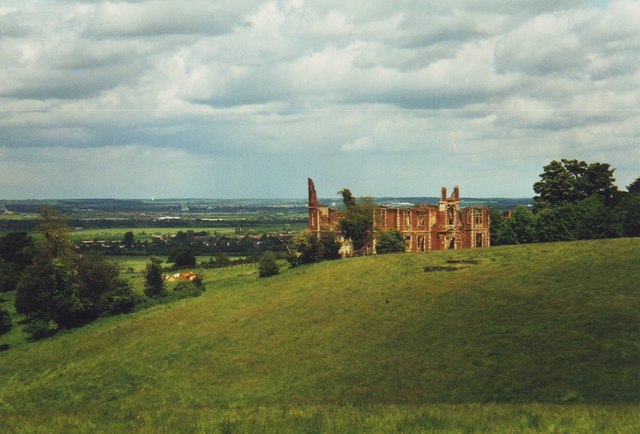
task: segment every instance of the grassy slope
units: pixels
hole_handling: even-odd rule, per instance
[[[292,269],[272,279],[257,279],[252,270],[233,270],[208,276],[205,296],[117,318],[107,319],[38,343],[18,346],[0,355],[0,418],[10,428],[35,429],[54,415],[58,428],[111,424],[113,429],[170,426],[200,430],[215,427],[224,432],[226,422],[251,430],[247,420],[264,428],[277,421],[296,431],[324,427],[332,420],[345,425],[337,428],[389,425],[395,429],[442,428],[464,431],[473,420],[477,426],[495,427],[497,417],[512,430],[561,429],[568,413],[577,411],[567,429],[592,430],[609,417],[620,430],[640,423],[637,412],[640,358],[640,240],[623,239],[458,251],[359,258]],[[482,261],[454,272],[424,272],[422,267],[462,258]],[[580,403],[564,410],[551,405],[530,403]],[[609,410],[601,405],[626,404]]]

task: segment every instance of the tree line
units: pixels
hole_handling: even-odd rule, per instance
[[[543,168],[539,181],[533,185],[535,203],[532,209],[521,207],[516,208],[511,215],[506,216],[496,210],[492,210],[491,221],[491,239],[493,245],[515,244],[640,236],[640,178],[636,178],[627,188],[627,191],[620,191],[615,184],[614,169],[607,163],[588,163],[584,161],[564,159],[558,161],[554,160]]]

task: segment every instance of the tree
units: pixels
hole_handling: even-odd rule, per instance
[[[25,315],[29,320],[37,317],[49,319],[53,317],[54,301],[54,295],[63,292],[66,285],[63,269],[59,261],[55,262],[51,259],[41,254],[34,257],[34,263],[25,269],[19,282],[16,289],[15,306],[17,312]]]
[[[42,221],[36,230],[43,235],[31,248],[32,254],[32,263],[25,268],[17,285],[15,303],[16,311],[25,315],[30,319],[40,318],[46,322],[52,320],[61,328],[75,327],[91,321],[102,315],[127,312],[133,308],[136,297],[126,281],[119,278],[119,266],[94,252],[84,255],[79,255],[74,252],[68,234],[68,227],[55,211],[44,207],[41,216]]]
[[[404,236],[401,231],[393,229],[380,232],[377,237],[376,251],[383,254],[390,252],[404,252],[406,248]]]
[[[144,290],[145,295],[153,298],[166,295],[165,285],[162,276],[161,261],[155,257],[151,257],[145,268],[144,277],[145,277]]]
[[[11,316],[9,312],[7,310],[0,307],[0,335],[1,335],[11,330],[12,326]]]
[[[491,221],[490,230],[490,235],[491,245],[501,245],[499,233],[502,227],[503,223],[505,219],[502,212],[495,208],[490,208],[490,223]]]
[[[81,299],[89,316],[96,316],[107,314],[114,314],[130,312],[135,305],[136,297],[126,281],[120,278],[120,269],[117,263],[107,260],[101,255],[92,252],[84,256],[77,264],[78,286],[78,295]]]
[[[629,185],[627,187],[627,191],[630,193],[640,193],[640,177],[638,177]]]
[[[536,216],[536,229],[537,239],[542,242],[565,241],[576,240],[577,236],[575,231],[576,225],[576,221],[575,208],[569,204],[565,204],[560,206],[545,208],[539,211]]]
[[[583,161],[563,159],[559,162],[555,160],[543,167],[543,172],[540,176],[541,180],[534,184],[533,189],[538,195],[534,197],[537,209],[553,206],[559,206],[569,203],[574,203],[596,194],[600,195],[607,204],[613,204],[617,196],[618,189],[614,184],[615,179],[613,173],[615,169],[611,169],[609,164],[601,163],[587,163]]]
[[[510,227],[515,237],[515,244],[524,244],[536,241],[536,234],[533,214],[525,207],[519,205],[514,211],[512,216],[503,222],[503,227]],[[505,237],[504,232],[501,236]]]
[[[495,235],[495,241],[492,235],[492,243],[496,242],[495,245],[509,245],[518,243],[518,237],[513,228],[513,225],[507,223],[509,219],[507,219],[497,228]],[[493,227],[493,221],[492,224]]]
[[[40,208],[40,222],[36,228],[36,231],[43,236],[44,242],[40,247],[49,251],[49,254],[54,258],[59,258],[64,261],[72,260],[74,255],[73,248],[69,234],[70,229],[67,223],[56,209],[45,206]]]
[[[289,254],[287,258],[292,267],[300,265],[318,262],[323,259],[323,248],[321,242],[315,234],[308,230],[303,230],[294,235],[291,240],[288,247]]]
[[[258,263],[259,275],[261,277],[270,277],[279,274],[279,267],[278,267],[275,254],[273,252],[267,251],[260,258]]]
[[[0,237],[0,292],[6,292],[15,290],[22,270],[23,270],[32,263],[32,251],[33,241],[26,232],[13,232]]]
[[[640,193],[627,193],[618,205],[615,211],[620,223],[622,230],[623,236],[636,237],[640,236]]]
[[[598,239],[619,237],[621,234],[621,228],[619,223],[615,217],[612,207],[606,205],[597,193],[570,206],[574,208],[575,222],[575,227],[574,232],[577,239]]]
[[[322,232],[320,236],[321,254],[322,259],[326,259],[328,260],[341,258],[340,251],[342,244],[334,232],[330,231],[331,232]]]
[[[372,246],[374,229],[374,214],[376,207],[371,198],[366,197],[357,202],[348,189],[344,189],[337,193],[342,195],[345,208],[339,223],[340,229],[344,237],[351,240],[354,250],[358,251]]]
[[[227,266],[231,264],[231,260],[229,256],[225,253],[219,253],[221,254],[216,255],[215,262],[216,266],[220,267],[224,267]]]
[[[25,232],[12,232],[0,237],[0,260],[14,265],[17,271],[21,271],[32,263],[32,255],[30,251],[33,244],[31,237]]]
[[[134,233],[131,231],[126,231],[123,238],[123,243],[127,246],[129,247],[133,245],[135,241],[134,237]]]
[[[6,262],[0,259],[0,292],[6,292],[15,290],[17,286],[19,279],[20,274],[17,268],[14,264]]]
[[[187,247],[183,246],[178,246],[171,249],[169,256],[166,263],[173,263],[176,268],[194,267],[196,263],[196,258],[195,258],[193,250]]]

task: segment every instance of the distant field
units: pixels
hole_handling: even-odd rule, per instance
[[[106,256],[106,258],[119,263],[123,272],[126,272],[130,267],[136,272],[143,271],[146,265],[149,261],[149,256],[131,256],[121,255],[119,256]],[[215,261],[216,256],[196,256],[197,265],[204,262],[208,262],[212,257]],[[156,256],[156,258],[161,260],[164,265],[171,265],[166,263],[167,256]],[[233,256],[229,259],[235,260],[241,258],[246,258],[243,256]]]
[[[180,231],[185,232],[192,229],[195,233],[204,231],[212,235],[216,233],[223,235],[232,235],[236,232],[234,228],[222,227],[216,227],[194,228],[193,227],[163,228],[150,227],[142,228],[130,227],[132,228],[112,228],[88,229],[74,230],[70,233],[73,241],[81,241],[85,240],[90,241],[94,240],[117,241],[122,241],[126,232],[132,231],[134,235],[134,240],[144,241],[148,241],[152,239],[152,235],[162,235],[175,234]]]
[[[156,227],[131,227],[99,228],[72,230],[70,233],[72,241],[122,241],[125,233],[131,231],[134,235],[134,239],[138,241],[151,241],[153,235],[168,235],[175,234],[180,231],[185,232],[191,230],[197,233],[206,232],[210,235],[216,234],[233,236],[236,235],[236,228],[221,226],[199,227],[192,226],[190,227],[172,227],[168,228]],[[269,234],[281,232],[286,229],[288,231],[296,231],[306,227],[306,223],[294,224],[285,225],[279,224],[257,224],[253,226],[241,226],[244,231],[237,235],[241,236],[246,235],[252,235]],[[0,229],[0,236],[13,231]]]
[[[627,433],[640,432],[640,284],[640,239],[616,239],[354,258],[283,270],[282,275],[260,280],[255,268],[205,271],[206,293],[200,297],[103,320],[36,343],[24,343],[16,318],[16,329],[0,339],[13,347],[0,355],[0,432],[129,432],[364,432]],[[458,267],[455,271],[424,272],[426,267]],[[139,286],[140,277],[129,277]]]

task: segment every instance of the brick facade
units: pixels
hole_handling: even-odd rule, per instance
[[[447,191],[444,186],[441,190],[441,198],[438,205],[420,204],[408,207],[394,207],[378,206],[374,213],[374,227],[376,232],[395,229],[401,231],[405,238],[407,252],[424,252],[435,250],[490,247],[490,214],[488,208],[469,207],[461,210],[459,204],[460,200],[459,187],[455,186],[451,196],[447,198]],[[319,203],[313,181],[309,177],[308,182],[308,192],[309,230],[319,236],[321,232],[330,231],[339,232],[338,225],[340,215],[338,210]],[[371,250],[375,251],[375,243]]]

